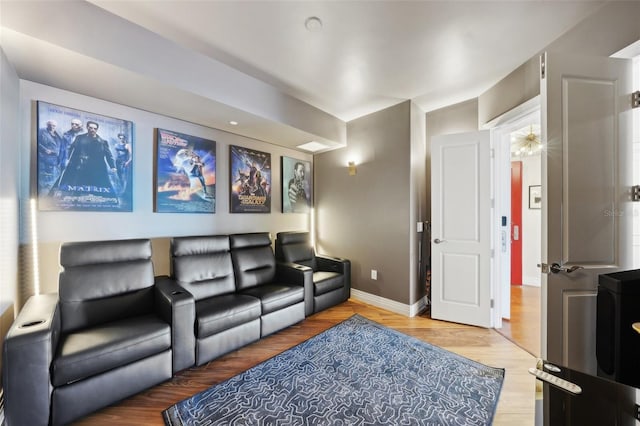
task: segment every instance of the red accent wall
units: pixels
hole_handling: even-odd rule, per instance
[[[511,285],[522,285],[522,196],[522,178],[523,170],[522,161],[511,162]],[[514,240],[514,230],[517,225],[519,232],[518,240]]]

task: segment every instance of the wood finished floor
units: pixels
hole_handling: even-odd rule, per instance
[[[520,346],[531,354],[537,357],[541,355],[541,333],[540,324],[541,308],[540,301],[541,287],[521,285],[519,286],[511,286],[511,316],[510,320],[503,320],[502,328],[497,331]]]
[[[300,323],[213,361],[201,367],[195,367],[182,372],[172,379],[115,405],[106,408],[74,424],[87,426],[106,425],[163,425],[162,411],[177,402],[231,377],[296,345],[357,313],[381,324],[485,364],[507,369],[493,425],[534,425],[535,379],[526,370],[535,365],[535,358],[530,354],[494,330],[433,320],[426,314],[410,318],[377,308],[351,299],[345,303],[309,317]]]

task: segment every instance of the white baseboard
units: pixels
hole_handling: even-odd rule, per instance
[[[351,297],[362,302],[406,316],[411,317],[415,316],[424,310],[427,305],[427,298],[423,297],[415,303],[411,305],[406,304],[385,298],[352,288],[351,291]]]

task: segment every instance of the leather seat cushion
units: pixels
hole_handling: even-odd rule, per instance
[[[248,295],[236,294],[228,294],[230,295],[216,296],[201,300],[196,303],[196,326],[197,338],[201,339],[259,318],[261,314],[261,304],[259,299]]]
[[[53,362],[52,369],[52,382],[54,386],[59,386],[87,378],[131,363],[164,351],[171,347],[171,331],[169,325],[154,315],[147,315],[113,322],[67,334],[62,336],[57,355]]]
[[[344,275],[334,272],[319,271],[313,273],[314,290],[314,295],[321,295],[337,289],[344,288]]]
[[[279,310],[303,301],[304,299],[304,290],[302,286],[279,284],[275,283],[262,285],[245,290],[242,294],[247,294],[256,297],[261,300],[262,312],[262,316]]]

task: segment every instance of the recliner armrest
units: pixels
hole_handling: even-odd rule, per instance
[[[312,268],[300,264],[289,262],[276,262],[276,273],[279,280],[285,282],[296,283],[303,286],[303,277],[307,274],[312,274],[313,272]]]
[[[57,292],[32,296],[27,301],[10,328],[4,342],[3,353],[3,385],[5,401],[5,416],[9,425],[47,425],[49,421],[52,387],[50,376],[50,367],[57,348],[60,332],[60,318]]]
[[[347,259],[336,257],[324,255],[316,255],[316,262],[319,270],[339,273],[344,274],[346,273],[348,268],[350,271],[350,261]]]
[[[351,262],[347,259],[322,255],[316,255],[316,263],[318,270],[341,273],[344,277],[344,290],[342,299],[346,301],[350,297],[351,283]]]
[[[173,279],[167,276],[155,276],[156,302],[156,307],[159,314],[165,321],[171,325],[172,341],[173,369],[173,373],[189,368],[195,364],[195,301],[193,295],[181,286]]]
[[[278,280],[283,283],[289,283],[304,286],[305,317],[313,314],[313,299],[314,295],[313,274],[312,268],[299,264],[288,262],[276,262],[276,275]]]

